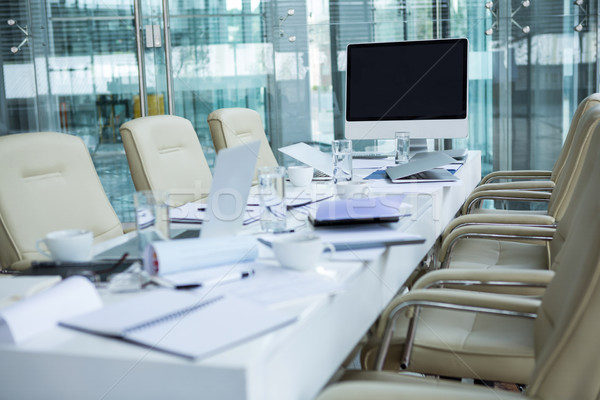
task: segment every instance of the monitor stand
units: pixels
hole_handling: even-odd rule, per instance
[[[414,139],[410,139],[410,147],[409,152],[412,154],[419,152],[429,151],[428,150],[428,146],[427,139],[418,139],[412,138]]]

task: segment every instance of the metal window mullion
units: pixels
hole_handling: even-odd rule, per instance
[[[134,20],[136,35],[136,48],[138,60],[138,68],[139,80],[140,116],[142,117],[146,116],[146,91],[144,57],[143,44],[143,40],[141,28],[141,9],[140,0],[134,0]]]
[[[168,0],[162,0],[163,14],[164,38],[165,63],[166,73],[167,95],[167,100],[168,114],[173,116],[174,112],[174,104],[173,93],[172,76],[171,59],[170,26],[169,9]]]

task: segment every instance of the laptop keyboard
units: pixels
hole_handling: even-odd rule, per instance
[[[329,175],[324,173],[324,172],[314,169],[313,176],[313,180],[329,180],[333,178]]]

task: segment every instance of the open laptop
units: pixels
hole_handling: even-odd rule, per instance
[[[201,238],[235,235],[242,228],[247,201],[250,190],[259,153],[260,141],[254,141],[234,147],[220,150],[216,159],[211,188],[207,201],[206,212],[200,235]]]
[[[207,202],[206,210],[200,233],[200,238],[234,235],[242,228],[246,204],[253,178],[261,141],[253,141],[239,146],[223,149],[217,154],[211,187]],[[94,260],[105,260],[118,259],[125,253],[129,254],[128,259],[135,259],[140,257],[137,239],[131,239],[123,242],[95,256]]]
[[[305,143],[300,142],[295,144],[283,147],[278,149],[281,152],[315,169],[315,175],[313,176],[313,180],[331,180],[333,176],[333,160],[331,155],[323,152]]]
[[[457,161],[446,153],[440,152],[424,152],[422,153],[417,153],[412,157],[408,163],[402,164],[387,168],[386,172],[391,182],[396,183],[435,182],[446,182],[459,180],[450,172],[442,167],[446,165],[455,163]]]

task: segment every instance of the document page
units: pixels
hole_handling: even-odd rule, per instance
[[[190,358],[205,357],[284,326],[295,321],[297,317],[278,311],[274,311],[253,302],[227,295],[204,297],[185,292],[162,289],[158,289],[115,303],[85,315],[61,321],[64,326],[92,333],[120,338],[155,349]]]
[[[18,344],[24,342],[49,329],[56,326],[59,320],[83,314],[101,307],[102,302],[93,284],[86,278],[79,276],[73,276],[49,288],[30,297],[26,298],[0,310],[0,343],[11,343]]]

